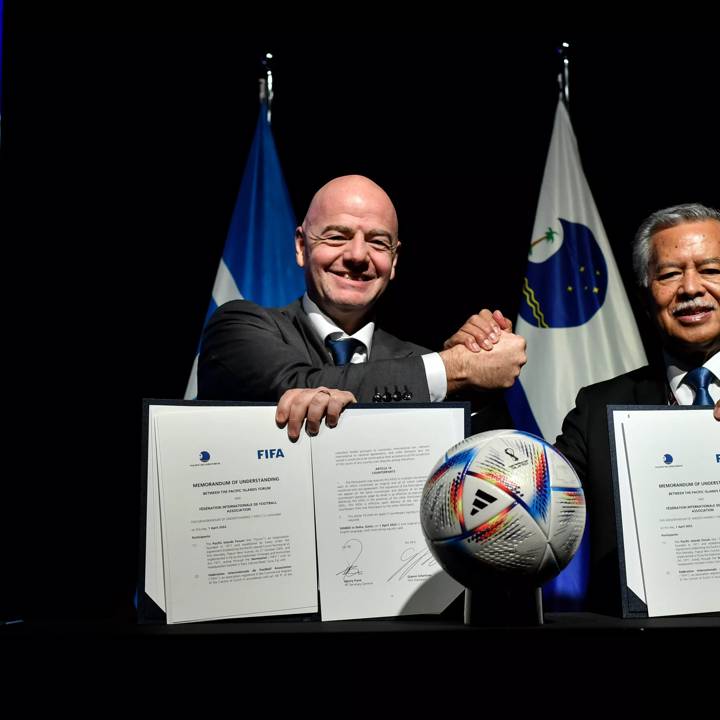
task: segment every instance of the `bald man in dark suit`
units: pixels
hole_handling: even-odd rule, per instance
[[[220,307],[209,323],[203,339],[198,370],[200,399],[232,399],[278,401],[277,422],[288,427],[289,436],[296,439],[305,420],[308,433],[317,434],[323,418],[330,427],[335,425],[343,408],[350,402],[441,401],[451,394],[507,388],[513,383],[525,361],[525,339],[506,331],[510,325],[500,313],[484,311],[478,316],[486,331],[482,353],[475,353],[462,346],[434,352],[395,337],[374,326],[374,308],[389,283],[394,278],[400,244],[395,208],[384,190],[366,177],[354,175],[333,179],[317,192],[295,237],[296,261],[305,271],[307,291],[304,297],[284,308],[266,309],[246,301],[233,301]],[[501,397],[494,404],[480,403],[474,427],[478,430],[509,425],[509,417]],[[340,347],[349,348],[347,358],[340,357]]]

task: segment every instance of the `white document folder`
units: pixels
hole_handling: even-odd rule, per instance
[[[295,444],[274,423],[274,404],[146,401],[144,435],[147,465],[139,615],[141,623],[165,620],[169,623],[319,613],[324,620],[440,613],[463,589],[442,570],[428,552],[419,523],[419,498],[428,474],[443,453],[466,436],[469,413],[468,403],[408,404],[401,407],[354,406],[345,410],[336,429],[323,427],[316,438],[303,434]]]

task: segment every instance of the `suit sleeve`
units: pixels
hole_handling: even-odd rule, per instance
[[[588,449],[590,418],[590,403],[586,389],[582,388],[577,396],[575,407],[568,413],[563,422],[560,435],[556,438],[555,447],[570,461],[582,482],[587,478]]]
[[[198,370],[199,398],[219,400],[277,401],[287,389],[325,386],[351,391],[359,402],[371,402],[375,391],[407,387],[411,391],[413,401],[429,402],[429,393],[422,359],[409,344],[404,357],[336,367],[315,361],[297,329],[286,319],[276,319],[265,309],[249,302],[237,301],[222,306],[209,322],[203,339]]]

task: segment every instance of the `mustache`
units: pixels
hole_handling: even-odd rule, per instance
[[[672,309],[672,315],[676,316],[684,314],[690,314],[695,312],[710,311],[716,310],[718,307],[717,303],[706,300],[687,300],[679,303]]]

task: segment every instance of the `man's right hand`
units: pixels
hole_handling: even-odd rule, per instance
[[[715,404],[714,408],[714,412],[713,412],[715,420],[720,421],[720,400]]]
[[[352,392],[322,387],[317,388],[291,389],[283,394],[278,403],[275,419],[278,426],[282,428],[287,424],[288,437],[293,442],[298,439],[304,421],[306,421],[306,430],[309,435],[317,435],[322,419],[325,418],[326,425],[331,428],[337,425],[341,412],[348,404],[358,402]]]
[[[521,368],[527,362],[525,338],[505,331],[500,333],[497,343],[487,352],[473,352],[463,344],[457,344],[439,353],[445,365],[449,394],[468,387],[491,390],[511,387],[520,373]]]

